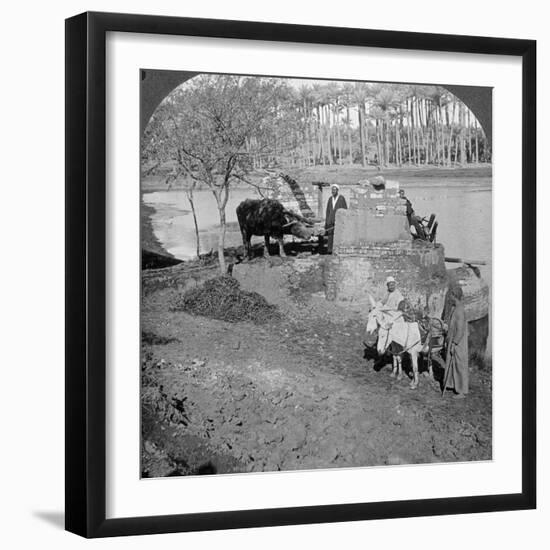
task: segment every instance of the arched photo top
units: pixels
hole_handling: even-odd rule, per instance
[[[454,167],[491,162],[491,88],[480,88],[403,83],[284,78],[278,77],[142,70],[141,110],[142,122],[142,166],[146,175],[162,166],[169,172],[171,166],[180,165],[179,175],[192,177],[195,170],[209,162],[209,174],[227,174],[227,162],[232,158],[251,169],[266,169],[286,167],[306,167],[320,165],[375,166],[381,169],[406,166]]]
[[[466,86],[450,84],[444,85],[438,85],[414,83],[387,83],[364,81],[359,84],[383,85],[421,90],[440,88],[451,94],[457,100],[464,104],[483,131],[490,146],[492,141],[492,88],[488,87]],[[194,72],[150,69],[141,69],[141,110],[140,117],[142,133],[145,129],[152,115],[161,102],[165,100],[174,90],[179,88],[195,76],[207,73],[198,73]],[[356,83],[343,80],[316,79],[302,79],[278,77],[273,77],[291,82],[295,82],[297,86],[315,86],[320,84],[333,85],[345,85]]]

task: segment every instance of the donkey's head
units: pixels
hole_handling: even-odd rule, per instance
[[[390,320],[388,320],[385,312],[381,310],[370,294],[369,299],[371,307],[367,319],[367,323],[365,335],[365,344],[369,347],[377,347],[377,350],[380,355],[384,354],[389,344],[388,339],[388,333],[391,326]]]
[[[365,334],[365,344],[369,347],[375,347],[378,340],[379,322],[380,311],[377,305],[371,295],[369,293],[369,299],[371,307],[367,318],[367,322]]]

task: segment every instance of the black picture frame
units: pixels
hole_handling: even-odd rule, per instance
[[[98,537],[300,524],[528,509],[536,507],[536,289],[536,41],[525,40],[248,22],[104,13],[85,13],[66,19],[66,530],[87,537]],[[301,507],[106,519],[106,439],[106,182],[105,121],[106,65],[106,35],[107,31],[228,38],[334,45],[345,45],[516,56],[522,59],[522,278],[522,489],[520,493],[452,498]]]

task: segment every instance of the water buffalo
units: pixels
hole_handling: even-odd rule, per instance
[[[251,259],[251,249],[250,240],[252,235],[264,236],[266,251],[268,251],[270,236],[278,240],[280,253],[282,257],[286,256],[283,247],[283,234],[291,234],[303,239],[309,239],[313,234],[312,224],[301,216],[284,208],[279,201],[271,199],[246,199],[238,205],[236,212],[247,256]]]

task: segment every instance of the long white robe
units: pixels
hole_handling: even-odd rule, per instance
[[[399,306],[400,302],[404,300],[403,296],[399,290],[396,289],[392,292],[388,292],[384,299],[382,301],[382,309],[387,310],[393,310],[397,311]]]

